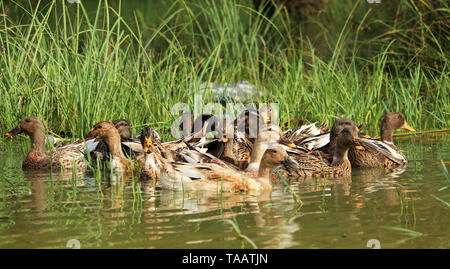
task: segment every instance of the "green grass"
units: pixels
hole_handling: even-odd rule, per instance
[[[221,221],[229,223],[233,228],[239,237],[247,242],[251,245],[253,249],[257,249],[258,248],[256,244],[247,236],[243,234],[242,233],[240,229],[239,225],[235,216],[233,214],[232,219],[222,219]],[[241,247],[244,248],[244,245]]]
[[[363,2],[342,1],[342,5],[328,4],[322,15],[299,21],[282,7],[275,8],[273,15],[269,17],[253,6],[250,1],[203,1],[194,3],[178,0],[169,4],[155,1],[158,12],[143,13],[153,9],[143,2],[135,6],[106,1],[68,6],[65,1],[13,1],[0,3],[0,89],[5,93],[0,108],[0,129],[2,133],[11,130],[24,116],[35,115],[43,119],[44,125],[58,135],[69,137],[83,137],[98,121],[125,118],[130,120],[136,134],[144,124],[159,128],[164,139],[170,139],[170,125],[180,115],[171,115],[171,108],[178,102],[188,103],[193,110],[194,96],[203,82],[225,83],[247,80],[263,91],[266,96],[254,102],[276,102],[280,104],[280,122],[293,118],[313,121],[334,120],[343,115],[367,126],[368,131],[377,133],[381,114],[391,111],[402,112],[411,126],[419,130],[449,127],[450,111],[448,44],[448,29],[444,27],[440,35],[433,34],[434,24],[427,25],[427,19],[434,14],[448,18],[449,10],[445,1],[437,1],[440,5],[429,8],[415,7],[410,3],[399,6],[411,18],[381,19],[380,10]],[[412,56],[410,48],[399,40],[418,45],[417,56]],[[411,35],[416,17],[423,18],[421,26]]]

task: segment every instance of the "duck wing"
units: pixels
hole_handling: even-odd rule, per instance
[[[294,140],[294,143],[298,146],[304,147],[305,148],[309,150],[316,150],[325,146],[330,143],[330,133],[328,132],[309,137],[308,137],[298,141]]]
[[[362,146],[370,149],[374,151],[378,152],[382,154],[387,158],[398,164],[403,164],[407,163],[407,161],[405,155],[398,150],[395,146],[395,145],[377,140],[371,139],[360,138],[359,140]]]

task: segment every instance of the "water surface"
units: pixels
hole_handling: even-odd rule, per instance
[[[254,197],[239,193],[180,193],[152,188],[152,184],[129,178],[112,178],[107,175],[95,176],[92,172],[74,176],[70,173],[22,171],[21,166],[27,147],[18,151],[14,144],[7,142],[0,154],[0,248],[66,248],[67,242],[72,239],[78,240],[83,248],[252,248],[252,244],[238,235],[230,221],[236,223],[241,233],[249,238],[259,248],[365,248],[369,239],[377,239],[382,248],[450,248],[450,206],[450,188],[439,190],[450,184],[439,161],[450,162],[450,139],[447,132],[435,135],[410,137],[395,141],[409,159],[408,167],[386,172],[382,170],[354,170],[351,178],[326,180],[322,179],[290,180],[291,188],[303,204],[296,203],[290,190],[281,182],[276,183],[270,196]]]

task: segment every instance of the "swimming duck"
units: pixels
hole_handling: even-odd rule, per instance
[[[246,190],[267,189],[269,174],[270,176],[268,162],[283,163],[286,165],[293,164],[289,159],[286,159],[285,150],[280,146],[283,151],[275,150],[283,156],[282,160],[271,159],[276,155],[274,150],[264,159],[264,155],[268,149],[279,145],[280,131],[272,127],[261,131],[255,145],[255,149],[252,153],[250,164],[245,172],[236,167],[210,155],[209,162],[195,163],[190,163],[178,161],[174,153],[164,148],[157,139],[153,141],[154,136],[150,134],[144,135],[148,138],[144,141],[146,150],[146,154],[143,167],[147,168],[147,172],[150,176],[159,175],[162,187],[166,188],[179,190],[186,189],[205,189],[209,190],[213,189],[217,190],[217,184],[221,180],[217,177],[225,177],[220,187],[226,190]]]
[[[407,164],[406,156],[393,144],[393,134],[395,130],[400,128],[409,131],[413,132],[417,131],[408,124],[401,113],[395,112],[387,113],[381,122],[380,131],[380,140],[370,139],[359,139],[360,142],[365,151],[356,151],[351,148],[349,152],[349,158],[353,166],[358,167],[372,168],[377,167],[383,167],[388,169]]]
[[[141,179],[147,180],[152,179],[156,182],[159,181],[160,174],[159,172],[162,165],[161,157],[161,153],[158,148],[154,145],[154,141],[159,141],[159,136],[156,131],[148,127],[144,127],[141,131],[140,136],[139,136],[143,150],[144,155],[143,159],[140,173]]]
[[[119,119],[112,122],[119,133],[121,139],[122,145],[122,151],[124,152],[125,156],[130,157],[137,153],[132,150],[128,145],[122,143],[124,142],[134,142],[131,138],[131,127],[128,121],[124,119]],[[91,158],[94,163],[96,163],[98,158],[98,160],[103,163],[108,161],[110,153],[106,144],[101,140],[100,140],[97,146],[94,150],[90,152]]]
[[[295,162],[291,160],[284,149],[280,146],[272,146],[265,151],[261,159],[259,168],[257,173],[250,172],[246,172],[236,169],[224,167],[215,163],[193,164],[188,163],[170,162],[164,161],[160,171],[160,181],[163,188],[173,189],[179,191],[183,190],[226,191],[269,191],[272,189],[271,176],[274,165],[282,164],[288,166],[295,166]]]
[[[357,141],[357,129],[355,124],[349,119],[342,118],[335,121],[330,134],[331,160],[321,157],[323,155],[312,152],[307,152],[300,150],[291,150],[288,152],[290,157],[299,164],[299,169],[288,169],[284,167],[277,167],[280,174],[284,177],[308,177],[312,176],[325,177],[336,177],[351,176],[351,165],[348,156],[348,150],[353,144],[357,150],[362,150],[362,148]]]
[[[137,156],[137,160],[132,160],[125,157],[123,153],[122,148],[121,140],[119,132],[113,123],[107,121],[103,121],[94,125],[92,129],[86,137],[89,138],[95,138],[103,141],[107,146],[110,153],[111,158],[110,162],[113,172],[128,172],[134,169],[138,172],[138,161],[142,160],[143,156]]]
[[[147,154],[148,148],[152,144],[147,141],[158,141],[168,154],[169,152],[174,160],[185,162],[196,163],[208,162],[215,157],[208,152],[212,149],[219,150],[221,149],[215,149],[219,143],[214,144],[210,141],[206,141],[205,137],[210,132],[215,130],[217,122],[217,120],[215,116],[208,114],[203,114],[198,117],[195,122],[189,122],[192,118],[189,112],[182,115],[183,120],[182,124],[195,125],[200,130],[189,131],[189,125],[188,127],[188,131],[183,134],[181,139],[162,143],[160,141],[160,136],[155,130],[145,126],[134,140],[126,142],[122,142],[122,146],[130,147],[135,154],[143,153],[143,157],[138,155],[138,158],[143,160],[144,163],[146,163],[144,154]],[[154,173],[146,170],[150,168],[146,165],[142,169],[141,174],[154,174]],[[213,139],[212,142],[217,142],[217,139]]]
[[[93,150],[99,142],[87,139],[85,144],[82,141],[59,147],[54,148],[49,152],[45,150],[45,144],[46,138],[44,126],[39,118],[34,116],[23,118],[16,128],[6,133],[5,136],[12,136],[23,133],[30,137],[31,147],[29,152],[23,162],[22,167],[25,169],[44,169],[55,168],[72,169],[75,165],[77,169],[86,169],[88,166],[85,160],[85,148],[89,151]]]
[[[248,129],[244,129],[249,125],[241,126],[239,121],[235,121],[236,125],[243,128],[235,128],[235,124],[228,119],[223,120],[221,137],[218,140],[219,143],[223,144],[223,150],[222,154],[216,156],[221,159],[236,166],[241,170],[247,168],[253,146],[253,142],[249,138]]]
[[[255,139],[260,131],[265,129],[269,130],[268,126],[272,126],[272,129],[276,129],[277,131],[276,137],[273,137],[273,141],[281,140],[278,134],[280,131],[279,127],[270,123],[270,119],[267,111],[268,107],[264,106],[259,113],[256,109],[246,109],[231,123],[228,119],[223,122],[221,137],[217,140],[225,145],[223,153],[218,157],[223,160],[236,166],[242,170],[247,168],[250,161],[251,153],[253,150]],[[262,154],[265,151],[261,151]]]

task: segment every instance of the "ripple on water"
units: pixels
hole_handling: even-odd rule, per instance
[[[399,148],[404,150],[411,163],[405,168],[388,171],[382,170],[354,169],[352,178],[330,179],[290,179],[290,189],[281,182],[276,182],[272,194],[267,197],[256,197],[238,193],[182,193],[156,189],[141,181],[125,178],[112,180],[105,174],[98,180],[91,174],[80,174],[73,178],[70,173],[22,171],[20,165],[23,158],[21,154],[2,149],[6,154],[0,155],[0,248],[66,248],[67,240],[76,239],[81,242],[81,248],[239,248],[243,245],[250,248],[250,244],[239,236],[232,224],[223,220],[231,220],[238,226],[239,230],[260,248],[365,248],[369,239],[379,239],[382,248],[448,248],[450,236],[448,206],[437,198],[450,202],[447,190],[438,191],[448,184],[440,164],[441,158],[445,163],[450,160],[449,139],[440,137],[440,141],[407,140],[398,143]],[[302,203],[296,205],[291,189]],[[396,228],[407,229],[414,232],[403,232]]]

